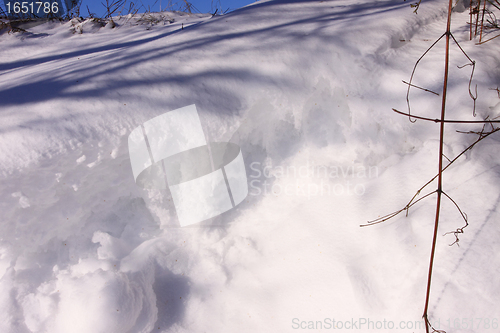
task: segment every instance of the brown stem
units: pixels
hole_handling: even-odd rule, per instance
[[[477,121],[457,120],[452,120],[446,119],[448,120],[435,119],[413,115],[399,111],[399,110],[393,108],[392,110],[397,113],[402,115],[409,116],[413,118],[427,121],[431,121],[437,123],[442,123],[440,122],[449,123],[458,123],[462,124],[467,123],[500,123],[500,120],[489,120]]]
[[[472,0],[470,0],[470,6],[469,10],[470,18],[470,40],[472,40]]]
[[[439,160],[438,173],[437,203],[436,204],[436,213],[433,238],[431,252],[428,275],[426,297],[423,316],[426,323],[426,333],[429,333],[428,310],[433,267],[436,245],[438,230],[440,211],[442,191],[442,180],[443,160],[445,115],[448,78],[449,64],[449,49],[451,30],[451,17],[453,0],[449,0],[448,15],[447,21],[446,38],[445,61],[445,67],[443,87],[442,105],[441,112],[440,135]]]
[[[476,43],[476,45],[480,45],[492,40],[493,39],[498,38],[496,37],[500,37],[500,33],[499,35],[495,35],[497,36],[491,38],[479,43]]]
[[[482,37],[483,28],[484,22],[484,17],[486,9],[485,6],[486,8],[486,1],[484,1],[483,8],[481,23],[480,35],[479,42],[480,43],[481,43]]]
[[[477,36],[477,29],[479,21],[479,16],[481,0],[478,1],[476,16],[475,28],[475,32],[474,35]]]

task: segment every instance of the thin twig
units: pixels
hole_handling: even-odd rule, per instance
[[[477,84],[475,87],[475,97],[472,93],[471,90],[471,86],[476,64],[474,60],[471,59],[458,42],[453,35],[453,34],[450,33],[450,35],[455,42],[458,47],[462,52],[466,58],[470,61],[470,63],[458,68],[462,68],[468,65],[472,66],[472,69],[469,81],[468,90],[469,88],[469,95],[473,101],[473,115],[475,118],[476,114],[476,110],[477,90]]]
[[[409,208],[425,198],[437,192],[433,191],[420,198],[414,202],[413,201],[415,198],[420,192],[421,188],[405,207],[393,213],[386,215],[375,220],[370,221],[369,220],[367,224],[361,225],[359,226],[363,227],[378,224],[386,221],[394,217],[404,211],[407,211],[406,216],[408,216]]]
[[[413,115],[411,115],[407,113],[405,113],[393,108],[392,110],[397,113],[403,115],[407,116],[411,116],[413,118],[429,121],[431,121],[437,123],[442,123],[440,122],[447,123],[500,123],[500,120],[490,120],[476,121],[456,120],[447,120],[435,119],[424,117]]]
[[[404,208],[392,213],[371,221],[368,221],[367,224],[361,225],[361,227],[375,225],[386,221],[398,215],[402,212],[406,210],[414,204],[413,202],[423,189],[433,182],[438,176],[437,174],[426,183],[416,191],[414,195]],[[471,134],[476,134],[479,136],[477,140],[470,145],[459,154],[445,166],[444,166],[442,170],[443,172],[457,160],[468,151],[472,149],[475,145],[489,136],[499,131],[500,127],[494,128],[489,132],[475,132],[471,131],[465,132],[456,131],[460,133]],[[436,192],[436,190],[417,200],[419,201],[424,198]],[[484,129],[485,124],[482,129]]]
[[[496,35],[496,36],[489,39],[475,44],[476,45],[481,45],[498,37],[500,37],[500,33],[499,35]]]
[[[417,120],[412,120],[409,96],[413,78],[417,67],[419,63],[430,50],[447,34],[445,33],[434,42],[421,56],[416,62],[412,71],[408,85],[408,88],[406,96],[407,103],[408,109],[409,121],[413,123]]]
[[[455,240],[450,246],[457,244],[459,247],[459,239],[458,234],[462,234],[463,233],[463,229],[467,227],[469,225],[468,222],[468,218],[466,213],[462,211],[458,205],[449,195],[444,192],[442,193],[453,203],[460,213],[465,222],[465,224],[463,227],[459,228],[458,228],[454,231],[445,233],[444,235],[446,235],[452,233],[453,233],[456,239]]]
[[[417,86],[407,82],[403,80],[402,81],[402,82],[413,87],[423,90],[427,92],[429,92],[438,96],[439,96],[439,94],[435,92],[428,89]]]
[[[497,91],[498,96],[500,99],[500,90],[497,86],[497,88],[489,88],[489,90],[492,90]]]
[[[446,331],[442,330],[438,330],[433,327],[430,323],[427,317],[425,317],[424,319],[427,329],[429,326],[432,330],[432,332],[430,333],[446,333]]]

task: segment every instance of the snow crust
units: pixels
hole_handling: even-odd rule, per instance
[[[115,18],[115,29],[90,21],[42,24],[23,33],[0,34],[0,212],[0,332],[98,333],[103,332],[294,332],[327,318],[348,322],[364,320],[394,322],[395,329],[360,327],[357,332],[424,332],[423,326],[399,328],[400,322],[421,323],[435,210],[434,195],[414,206],[408,217],[402,215],[381,225],[361,228],[360,224],[403,207],[418,189],[437,172],[439,125],[422,121],[411,123],[390,108],[406,111],[406,84],[416,59],[444,32],[446,1],[423,1],[416,16],[404,1],[261,1],[223,16],[164,13],[139,22],[139,17]],[[445,190],[468,215],[470,225],[460,237],[460,246],[448,247],[455,237],[443,234],[464,224],[452,203],[444,201],[430,306],[431,320],[445,330],[450,320],[500,319],[500,252],[499,203],[500,199],[499,136],[487,138],[448,169],[444,177]],[[187,228],[179,228],[173,204],[166,192],[139,189],[134,182],[127,146],[127,135],[140,124],[170,110],[196,103],[209,141],[237,143],[242,149],[251,193],[237,208],[209,221]],[[458,6],[453,16],[453,34],[477,64],[474,80],[478,87],[477,118],[472,118],[472,102],[467,93],[470,68],[456,69],[468,61],[452,44],[448,118],[476,120],[500,115],[500,100],[495,91],[500,78],[499,47],[495,40],[480,47],[468,40],[468,12]],[[414,83],[440,93],[442,83],[444,46],[442,42],[420,63]],[[452,159],[476,139],[454,130],[480,130],[480,125],[447,125],[445,155]],[[412,113],[438,118],[441,98],[412,89]],[[482,327],[450,329],[454,332],[495,331]]]

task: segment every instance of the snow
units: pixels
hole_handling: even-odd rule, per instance
[[[408,217],[402,215],[380,225],[360,228],[360,224],[399,209],[437,172],[439,132],[437,124],[420,121],[413,123],[391,111],[391,107],[406,112],[406,84],[416,59],[445,31],[447,2],[424,0],[416,16],[406,1],[288,1],[261,1],[223,16],[164,13],[139,20],[140,16],[115,18],[115,29],[91,21],[53,22],[30,28],[28,33],[0,34],[0,178],[0,332],[294,332],[317,322],[366,322],[358,331],[423,332],[422,315],[435,210],[435,195],[413,206]],[[443,234],[464,224],[452,203],[444,200],[431,294],[430,319],[437,327],[452,332],[496,331],[491,324],[499,319],[500,230],[497,226],[500,176],[499,137],[493,134],[444,172],[444,189],[469,216],[469,225],[460,236],[460,246],[449,247],[455,236]],[[160,114],[195,103],[208,141],[237,143],[242,149],[249,185],[249,196],[238,207],[210,220],[181,229],[170,196],[159,190],[143,190],[135,184],[127,144],[131,130]],[[472,118],[472,102],[467,94],[470,68],[456,69],[468,61],[452,44],[448,118],[476,120],[500,115],[500,99],[495,90],[500,78],[499,47],[495,40],[479,46],[468,40],[468,10],[454,12],[452,31],[466,52],[477,62],[473,83],[478,85],[477,118]],[[420,63],[413,83],[440,92],[443,73],[443,41]],[[445,155],[451,159],[474,141],[476,136],[456,133],[454,129],[479,130],[481,125],[446,125]],[[441,98],[412,89],[412,113],[437,118]],[[394,329],[368,327],[368,322],[394,322]],[[448,327],[457,321],[469,323],[468,328]]]

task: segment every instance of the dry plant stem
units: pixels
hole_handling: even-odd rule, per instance
[[[447,34],[445,33],[434,42],[422,55],[417,61],[415,64],[410,77],[409,83],[406,83],[408,86],[406,98],[407,102],[408,110],[408,114],[411,115],[410,103],[409,96],[413,78],[417,67],[420,62],[431,49]],[[411,119],[411,116],[409,116],[409,119],[412,123],[416,121]]]
[[[451,17],[453,0],[449,0],[446,35],[445,58],[445,66],[443,87],[442,104],[441,112],[440,135],[439,158],[438,181],[436,211],[436,216],[435,220],[429,267],[427,285],[426,297],[423,315],[423,318],[426,324],[426,333],[429,333],[428,308],[430,296],[430,292],[434,259],[437,237],[441,204],[442,188],[443,153],[444,141],[444,131],[447,89],[448,82],[449,62],[449,49],[451,30]]]
[[[483,6],[482,14],[481,25],[480,34],[479,43],[481,43],[482,36],[484,23],[484,17],[486,9],[486,0],[485,0]]]
[[[458,47],[464,55],[470,62],[470,64],[467,64],[463,66],[458,66],[459,70],[460,69],[466,66],[471,65],[472,69],[468,85],[469,95],[473,101],[473,115],[475,118],[476,114],[476,110],[477,90],[477,84],[475,87],[475,97],[472,93],[471,90],[471,86],[474,73],[475,69],[475,61],[470,58],[452,34],[450,33],[451,38],[452,38]]]
[[[409,117],[410,122],[414,122],[418,119],[431,120],[439,123],[438,119],[433,120],[428,118],[420,117],[415,116],[411,115],[411,111],[410,100],[409,96],[411,87],[414,87],[434,94],[440,96],[433,91],[417,86],[412,83],[414,75],[418,66],[420,62],[433,47],[446,35],[448,40],[450,36],[464,55],[471,63],[465,65],[457,68],[462,68],[469,65],[472,66],[472,69],[469,81],[469,95],[474,102],[473,107],[473,116],[477,115],[475,111],[476,106],[477,92],[477,85],[475,88],[475,97],[471,90],[471,86],[474,73],[475,69],[475,61],[472,60],[463,49],[458,42],[450,32],[448,33],[446,32],[438,38],[421,56],[416,62],[412,71],[409,82],[404,81],[402,82],[408,85],[406,97],[408,111],[407,115],[401,112],[394,109],[393,110],[398,113],[406,115]],[[412,118],[417,118],[413,121]]]
[[[492,40],[498,37],[500,37],[500,33],[499,35],[496,35],[496,36],[486,40],[479,43],[476,43],[476,45],[480,45]]]
[[[472,28],[471,24],[472,20],[472,0],[470,0],[469,3],[470,7],[469,5],[469,25],[470,29],[469,36],[469,40],[472,40]]]
[[[431,121],[437,123],[442,123],[440,122],[449,123],[500,123],[500,120],[490,120],[476,121],[456,120],[445,120],[435,119],[424,117],[412,115],[397,110],[393,108],[392,110],[397,113],[402,115],[409,116],[416,119],[419,119],[427,121]]]
[[[468,226],[468,219],[466,214],[462,211],[458,205],[448,194],[443,191],[443,181],[442,176],[443,172],[461,156],[466,152],[473,148],[477,143],[492,134],[500,130],[500,128],[493,127],[493,123],[500,122],[500,120],[488,120],[488,117],[483,121],[445,120],[447,90],[448,86],[450,41],[451,38],[470,62],[470,63],[463,66],[458,66],[459,69],[469,65],[472,66],[471,77],[469,81],[469,94],[474,102],[473,116],[476,116],[475,107],[477,96],[477,85],[475,91],[475,97],[471,90],[472,79],[475,67],[475,63],[465,52],[451,33],[451,16],[453,4],[453,0],[449,0],[446,32],[437,39],[424,53],[417,61],[414,66],[409,82],[402,81],[408,85],[407,96],[408,113],[404,113],[397,110],[393,109],[397,113],[405,115],[409,117],[410,122],[414,122],[418,119],[435,122],[440,124],[439,154],[438,174],[420,188],[405,207],[395,212],[379,218],[360,226],[366,226],[381,223],[390,219],[398,215],[405,210],[407,216],[411,206],[437,192],[436,208],[432,244],[430,254],[424,311],[422,316],[426,327],[426,333],[444,332],[445,331],[436,330],[429,321],[428,314],[432,278],[440,216],[441,204],[441,200],[443,195],[451,201],[458,210],[465,222],[464,226],[445,234],[453,233],[455,236],[455,240],[451,245],[458,244],[459,240],[458,235],[463,233],[463,229]],[[434,119],[411,115],[409,95],[411,87],[420,89],[438,95],[438,94],[430,90],[411,84],[417,67],[420,62],[425,56],[444,36],[445,38],[445,66],[443,84],[443,89],[441,111],[441,115],[440,119]],[[445,123],[483,123],[483,129],[479,132],[466,132],[479,135],[479,138],[452,160],[447,158],[448,164],[443,167],[444,147],[444,137]],[[437,189],[416,200],[416,198],[424,188],[433,182],[437,177]],[[475,35],[477,35],[477,26],[479,22],[480,0],[479,0],[476,11],[470,11],[470,16],[472,19],[472,14],[476,14],[476,28]],[[484,132],[485,126],[489,123],[492,128],[490,132]],[[472,21],[470,27],[470,38],[472,38]],[[483,21],[484,17],[485,8],[483,9]]]
[[[461,246],[459,244],[460,238],[459,240],[458,234],[462,234],[463,233],[463,229],[467,227],[469,225],[468,222],[468,218],[466,213],[462,211],[456,202],[445,192],[442,193],[453,203],[460,213],[466,224],[462,227],[458,228],[454,231],[445,233],[444,235],[450,234],[453,233],[455,237],[455,241],[449,246],[454,246],[452,245],[457,244],[457,246]]]
[[[390,214],[381,217],[377,219],[372,221],[368,221],[368,223],[360,226],[361,227],[369,226],[377,224],[382,223],[400,214],[401,212],[406,211],[406,216],[408,216],[409,210],[410,206],[411,207],[420,201],[433,194],[437,192],[435,191],[431,192],[420,198],[414,202],[413,200],[418,196],[423,188],[424,188],[434,180],[437,176],[436,175],[433,179],[420,188],[408,203],[406,206],[399,210]]]
[[[478,1],[476,16],[475,28],[475,32],[474,35],[477,36],[477,31],[479,19],[479,15],[480,9],[481,0]],[[485,1],[487,0],[483,0]]]
[[[420,89],[424,91],[429,92],[438,96],[439,96],[439,94],[431,90],[424,88],[418,86],[410,83],[403,80],[402,81],[402,82],[412,87],[414,87],[418,89]]]
[[[497,88],[489,88],[489,90],[497,91],[499,99],[500,97],[500,90],[497,86]]]
[[[359,226],[363,227],[377,224],[382,223],[398,215],[403,211],[407,211],[407,216],[409,208],[415,204],[419,201],[427,197],[432,194],[436,193],[436,191],[431,192],[420,198],[416,201],[414,201],[416,197],[420,194],[422,190],[433,182],[438,176],[437,174],[421,187],[410,200],[405,207],[397,211],[387,215],[381,217],[375,220],[370,221],[366,224]],[[459,132],[466,134],[476,134],[480,137],[473,143],[465,149],[445,166],[442,170],[443,172],[464,154],[468,151],[472,149],[475,145],[495,132],[500,131],[500,128],[494,128],[489,132],[484,133],[484,125],[483,130],[479,132],[472,132],[474,131],[466,132]]]

